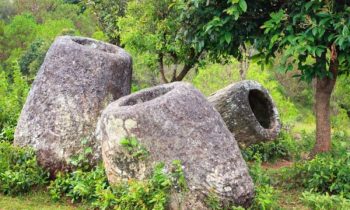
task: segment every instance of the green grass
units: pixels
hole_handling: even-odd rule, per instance
[[[89,207],[87,206],[81,205],[77,205],[69,204],[69,200],[65,203],[59,202],[53,202],[50,197],[47,191],[43,190],[34,190],[29,194],[14,197],[8,196],[7,196],[0,194],[0,210],[82,210],[89,209]]]

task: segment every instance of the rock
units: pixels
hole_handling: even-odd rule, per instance
[[[21,146],[31,146],[37,151],[39,163],[53,173],[58,170],[69,168],[68,160],[82,152],[83,148],[81,142],[84,138],[93,150],[93,155],[89,157],[92,165],[101,158],[100,145],[95,139],[94,134],[98,118],[105,107],[111,102],[130,93],[131,85],[132,64],[131,57],[122,49],[116,46],[91,39],[81,37],[63,36],[57,38],[50,48],[33,84],[19,119],[15,134],[15,144]]]
[[[220,113],[228,128],[234,135],[239,144],[243,146],[247,146],[264,141],[267,141],[276,139],[280,131],[281,126],[277,109],[269,93],[262,85],[255,81],[246,80],[227,86],[227,87],[216,92],[208,98],[209,101],[216,109]]]
[[[177,83],[166,84],[143,90],[137,93],[123,97],[109,105],[104,111],[98,123],[96,134],[98,139],[102,142],[102,154],[107,175],[111,184],[116,184],[131,178],[142,180],[146,178],[157,163],[162,162],[169,168],[174,160],[181,161],[191,196],[192,203],[186,203],[185,206],[203,206],[199,203],[195,204],[192,201],[198,200],[203,201],[205,196],[212,191],[225,203],[233,203],[248,206],[254,195],[254,187],[245,162],[235,140],[217,111],[211,106],[202,94],[188,83],[175,82]],[[137,139],[138,144],[133,143],[135,151],[131,152],[121,142],[126,140]],[[134,155],[143,153],[148,154],[141,158]]]

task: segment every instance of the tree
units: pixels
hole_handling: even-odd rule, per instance
[[[181,24],[178,20],[182,10],[183,2],[180,0],[135,0],[129,2],[125,17],[121,17],[119,21],[119,26],[121,33],[121,43],[133,51],[139,53],[147,53],[152,56],[150,64],[157,66],[163,82],[165,83],[183,80],[188,73],[201,59],[203,50],[196,51],[192,43],[185,40],[181,32]],[[169,69],[171,74],[167,75],[167,69]]]
[[[271,1],[239,0],[224,1],[214,0],[192,0],[187,2],[187,6],[182,16],[185,30],[189,39],[198,40],[204,48],[208,49],[213,57],[232,55],[240,59],[242,56],[238,48],[246,43],[251,43],[258,49],[267,61],[272,58],[279,52],[283,52],[283,57],[280,68],[284,72],[293,70],[295,66],[299,71],[298,78],[310,82],[316,80],[315,106],[316,114],[316,143],[313,150],[313,154],[329,151],[331,143],[330,108],[330,98],[338,76],[349,72],[350,66],[350,41],[349,37],[350,17],[350,2],[346,0],[313,0],[307,1],[299,0],[291,1],[275,0]]]
[[[113,44],[120,45],[120,31],[118,25],[119,18],[124,16],[125,14],[126,9],[128,0],[84,0],[85,5],[93,10],[94,13],[97,17],[99,21],[100,26],[109,39],[109,42]]]
[[[1,52],[0,59],[5,60],[10,57],[12,53],[16,49],[20,51],[26,48],[34,39],[36,35],[37,24],[35,21],[34,17],[30,14],[25,13],[25,14],[15,16],[11,21],[11,22],[3,27],[3,36],[0,40],[3,39],[3,47],[5,48],[3,52]]]
[[[8,21],[11,17],[12,16],[15,14],[15,9],[11,1],[7,0],[0,0],[0,20],[3,20]]]

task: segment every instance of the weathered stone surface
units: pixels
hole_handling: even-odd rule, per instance
[[[100,159],[100,145],[95,141],[94,134],[98,118],[105,107],[111,102],[130,93],[132,68],[131,58],[124,50],[119,47],[88,38],[65,36],[57,38],[50,48],[33,84],[19,120],[15,134],[15,145],[30,146],[37,150],[39,163],[53,172],[66,168],[68,159],[82,151],[81,140],[87,139],[94,152],[90,162]]]
[[[255,81],[246,80],[227,86],[227,87],[216,92],[208,98],[209,102],[214,106],[221,115],[227,126],[234,135],[239,144],[243,146],[247,146],[264,141],[273,140],[278,136],[281,126],[277,109],[269,93],[262,85]]]
[[[186,83],[177,82],[146,89],[131,95],[123,97],[109,105],[103,112],[97,127],[97,137],[102,143],[102,154],[108,178],[112,185],[130,178],[145,179],[156,163],[163,162],[169,168],[173,160],[178,160],[182,162],[185,175],[191,194],[190,199],[186,203],[185,209],[202,208],[203,204],[195,202],[203,200],[203,196],[208,195],[211,190],[225,203],[234,203],[248,206],[254,195],[254,187],[245,162],[235,140],[217,111],[212,107],[202,94],[191,85]],[[141,145],[148,151],[148,156],[144,159],[134,158],[119,142],[126,138],[136,137]]]

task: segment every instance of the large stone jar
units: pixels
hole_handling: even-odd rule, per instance
[[[144,179],[149,175],[156,164],[162,162],[169,169],[173,160],[180,160],[182,164],[188,186],[190,190],[190,196],[187,196],[188,200],[183,204],[182,209],[204,209],[203,198],[212,192],[226,204],[239,204],[247,207],[252,200],[254,195],[253,183],[238,146],[233,136],[227,128],[219,113],[215,110],[202,94],[188,83],[175,82],[177,83],[166,84],[143,90],[137,93],[123,97],[112,103],[104,110],[97,127],[97,137],[102,143],[102,154],[108,178],[112,185],[130,179]],[[130,149],[125,148],[121,142],[126,139],[137,139],[139,145],[135,146],[137,150],[142,148],[149,154],[142,159],[130,154]]]
[[[208,100],[216,109],[220,113],[228,128],[234,135],[239,144],[243,146],[248,146],[257,143],[276,139],[280,131],[281,126],[277,109],[269,93],[262,85],[255,81],[245,80],[228,86],[225,88],[218,91],[209,97]]]
[[[103,109],[111,102],[130,93],[131,84],[132,64],[131,57],[122,49],[116,46],[88,38],[67,36],[57,38],[50,48],[32,86],[28,97],[20,116],[15,135],[15,144],[21,146],[31,146],[37,151],[39,163],[53,173],[58,170],[69,168],[67,164],[71,158],[82,153],[85,146],[93,148],[93,153],[88,157],[92,165],[101,158],[100,145],[95,139],[94,134],[97,121]],[[83,140],[89,143],[82,145]]]

